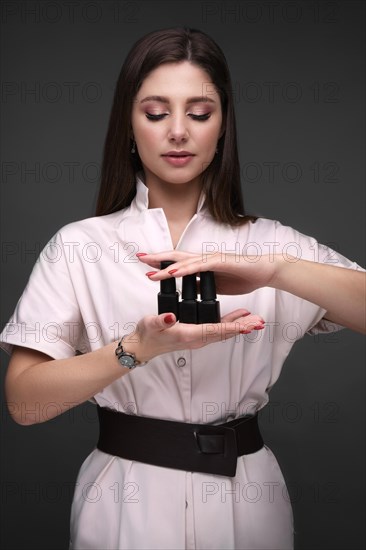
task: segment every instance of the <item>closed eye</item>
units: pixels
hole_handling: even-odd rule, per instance
[[[208,119],[210,117],[211,113],[207,113],[205,114],[197,115],[193,114],[189,114],[190,117],[194,120],[200,121],[204,121]]]
[[[198,121],[204,121],[208,119],[211,115],[211,113],[207,113],[199,115],[198,115],[190,113],[187,115],[192,119]],[[145,113],[147,119],[153,121],[157,121],[161,120],[168,115],[166,114],[168,113],[157,114]]]
[[[147,118],[148,119],[153,121],[157,121],[163,119],[166,115],[165,113],[161,114],[155,114],[145,113],[145,114]]]

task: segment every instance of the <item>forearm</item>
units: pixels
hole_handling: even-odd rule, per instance
[[[87,400],[120,377],[128,373],[128,369],[121,366],[114,352],[116,344],[112,343],[96,351],[66,359],[43,361],[23,369],[19,374],[12,374],[12,369],[9,369],[9,374],[6,379],[5,387],[7,403],[10,412],[15,421],[25,425],[43,422],[52,418]],[[15,351],[13,360],[18,361],[19,367],[22,370],[22,361],[29,360],[29,355],[26,359],[24,353],[21,349]]]
[[[9,365],[5,383],[6,398],[9,410],[15,421],[21,424],[32,424],[46,421],[85,401],[122,376],[131,373],[129,369],[121,366],[115,354],[117,342],[113,342],[98,350],[84,355],[59,360],[48,360],[49,356],[27,348],[16,348]],[[123,348],[125,352],[133,354],[138,362],[146,362],[164,353],[186,349],[197,349],[214,342],[233,337],[242,332],[246,333],[263,328],[263,320],[259,315],[251,314],[246,309],[237,309],[222,316],[222,324],[209,324],[210,329],[217,328],[207,332],[204,325],[178,323],[173,314],[147,315],[138,322],[136,331],[123,337]]]
[[[278,257],[276,270],[270,284],[271,287],[286,291],[318,305],[326,310],[326,318],[351,329],[362,333],[366,332],[365,306],[366,302],[366,274],[360,271],[302,260],[291,262],[282,258]]]

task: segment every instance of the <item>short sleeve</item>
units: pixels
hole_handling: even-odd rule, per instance
[[[288,257],[289,261],[297,261],[301,259],[336,266],[342,268],[365,271],[361,266],[329,247],[318,242],[312,237],[305,235],[290,227],[284,226],[276,221],[276,242],[281,248],[284,257]],[[295,320],[299,328],[299,338],[306,333],[312,335],[337,331],[345,327],[323,318],[327,311],[317,305],[287,293],[283,292],[280,301]]]
[[[0,335],[0,346],[10,354],[14,345],[30,348],[44,353],[55,359],[67,358],[75,355],[76,350],[84,351],[82,342],[83,324],[77,299],[68,268],[68,260],[63,244],[61,232],[57,232],[45,246],[35,264],[27,284],[13,314]]]

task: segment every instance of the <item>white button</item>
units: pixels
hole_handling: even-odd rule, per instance
[[[184,357],[179,357],[177,361],[177,366],[180,367],[184,367],[186,365],[186,361]]]

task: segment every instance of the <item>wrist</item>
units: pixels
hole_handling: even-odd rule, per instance
[[[129,334],[121,337],[116,344],[115,350],[115,354],[121,366],[126,367],[132,369],[136,367],[145,365],[149,358],[144,356],[141,351],[141,347],[137,341],[136,335],[132,335],[129,339]]]
[[[273,256],[273,268],[271,277],[267,286],[273,288],[280,289],[286,268],[287,263],[282,255],[277,254]]]

